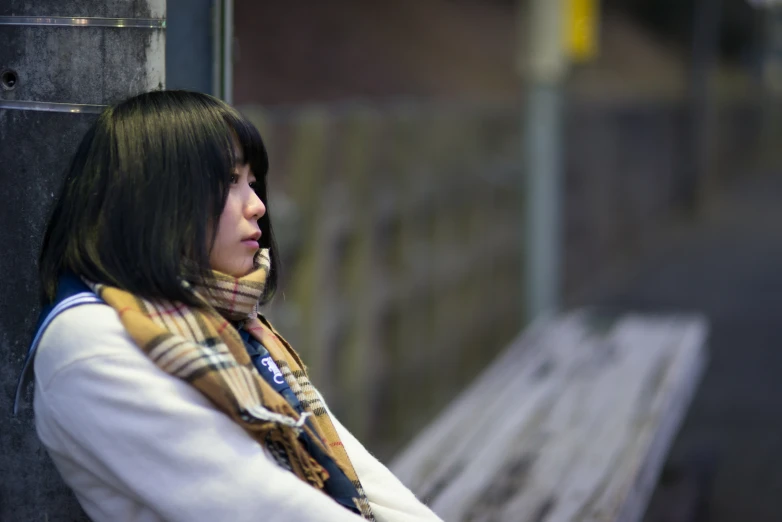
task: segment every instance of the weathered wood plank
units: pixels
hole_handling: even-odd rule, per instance
[[[706,322],[699,317],[660,317],[624,316],[610,323],[601,322],[596,315],[583,311],[538,323],[519,339],[391,464],[393,471],[447,521],[534,520],[539,522],[592,521],[636,521],[642,515],[669,446],[694,391],[705,357]]]

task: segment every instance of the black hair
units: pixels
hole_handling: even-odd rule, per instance
[[[268,210],[259,221],[262,248],[270,248],[271,268],[262,302],[270,300],[277,286],[279,259],[274,239],[267,195],[268,155],[258,130],[236,110],[220,100],[206,94],[184,91],[155,91],[135,96],[105,110],[86,133],[74,156],[46,229],[39,261],[40,275],[44,302],[53,301],[60,275],[70,272],[93,281],[120,288],[148,299],[162,298],[199,306],[198,301],[181,285],[181,277],[195,284],[203,283],[210,273],[209,252],[215,240],[219,219],[227,199],[231,177],[237,162],[234,150],[236,143],[256,178],[255,191]]]

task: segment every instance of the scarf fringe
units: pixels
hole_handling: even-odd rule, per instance
[[[307,452],[299,441],[296,433],[290,428],[277,427],[269,435],[271,440],[281,445],[288,456],[290,464],[294,473],[311,485],[322,490],[329,477],[328,472]]]
[[[313,458],[300,442],[299,437],[302,430],[306,431],[312,440],[325,450],[325,447],[318,436],[305,424],[306,420],[311,414],[307,411],[296,421],[284,413],[265,410],[267,414],[263,423],[255,424],[242,419],[241,423],[248,431],[256,433],[259,440],[268,440],[282,448],[287,457],[292,470],[298,477],[318,489],[323,489],[330,474]],[[278,418],[283,420],[273,420]],[[257,418],[254,414],[253,418]]]

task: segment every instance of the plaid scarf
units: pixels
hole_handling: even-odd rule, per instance
[[[297,354],[258,312],[258,303],[263,291],[270,266],[268,250],[261,250],[256,257],[256,270],[241,279],[215,272],[204,288],[183,283],[206,305],[198,310],[180,303],[159,300],[150,301],[117,288],[87,282],[103,301],[116,310],[130,336],[159,368],[193,385],[220,410],[241,426],[257,442],[272,452],[282,453],[292,472],[313,487],[323,490],[330,475],[302,443],[301,436],[305,432],[322,453],[334,461],[354,486],[359,496],[352,501],[366,520],[374,519],[361,484],[323,403],[309,380],[302,362]],[[301,416],[285,398],[272,388],[257,371],[234,324],[244,329],[266,348],[304,410]]]

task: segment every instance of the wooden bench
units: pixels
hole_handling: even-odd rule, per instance
[[[400,454],[389,467],[446,522],[477,521],[568,522],[574,521],[631,522],[641,520],[667,454],[693,395],[706,360],[707,322],[699,316],[652,317],[635,315],[613,316],[587,311],[578,311],[556,318],[536,322]]]

